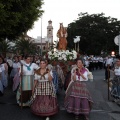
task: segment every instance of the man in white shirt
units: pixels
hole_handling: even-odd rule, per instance
[[[103,67],[103,59],[100,55],[99,60],[99,68],[102,69]]]
[[[12,67],[13,63],[13,61],[9,58],[8,57],[7,61],[10,67]]]
[[[90,63],[88,59],[88,57],[85,61],[85,67],[89,69],[89,65]]]
[[[109,68],[110,70],[112,65],[112,61],[109,55],[106,59],[105,68],[105,79],[103,80],[107,80],[110,79],[110,73]]]

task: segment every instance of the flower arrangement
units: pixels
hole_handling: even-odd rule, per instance
[[[71,61],[76,59],[77,57],[77,52],[74,50],[71,51],[71,52],[68,50],[58,50],[54,51],[49,51],[48,53],[48,57],[50,60],[57,61]]]

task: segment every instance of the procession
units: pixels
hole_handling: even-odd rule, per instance
[[[64,120],[114,120],[118,120],[120,112],[120,41],[120,37],[119,33],[120,27],[120,21],[117,21],[117,18],[105,17],[104,13],[92,14],[84,13],[80,12],[77,19],[70,23],[67,19],[68,16],[63,16],[68,9],[68,6],[59,1],[59,5],[55,0],[54,4],[59,6],[55,8],[57,12],[59,8],[63,8],[66,10],[60,14],[54,14],[50,13],[50,17],[54,19],[47,20],[47,25],[42,23],[46,21],[44,18],[48,10],[52,10],[53,4],[48,4],[46,0],[28,1],[12,1],[6,2],[2,0],[0,3],[1,10],[1,18],[0,23],[1,27],[0,32],[0,120]],[[30,36],[31,32],[30,30],[35,28],[37,19],[39,21],[39,25],[37,25],[39,31],[37,31]],[[39,36],[36,37],[38,38],[32,37],[39,32]],[[67,20],[67,24],[63,22],[65,18]],[[77,7],[77,2],[73,2]],[[60,6],[64,4],[64,7]],[[44,12],[44,7],[46,7]],[[55,28],[55,31],[52,29]]]
[[[115,100],[119,101],[119,87],[117,91],[116,88],[116,84],[118,85],[119,81],[119,77],[116,76],[119,75],[119,71],[116,68],[116,66],[120,66],[115,61],[113,65],[113,59],[110,59],[106,58],[105,60],[101,57],[93,57],[89,58],[88,56],[83,56],[83,57],[76,55],[79,53],[75,52],[74,53],[75,57],[73,58],[74,62],[70,65],[70,69],[62,69],[62,67],[60,63],[62,61],[57,61],[57,64],[52,64],[55,62],[50,63],[51,58],[48,54],[48,58],[44,58],[46,57],[40,59],[39,56],[34,56],[34,60],[32,56],[28,55],[24,56],[16,56],[16,54],[13,58],[13,61],[9,59],[5,61],[5,59],[1,55],[0,60],[0,64],[1,76],[0,87],[1,97],[4,96],[4,89],[8,88],[6,87],[11,85],[11,89],[16,93],[16,100],[17,104],[22,108],[20,109],[24,109],[24,107],[28,107],[30,108],[32,113],[39,116],[45,116],[46,120],[50,120],[50,116],[57,114],[59,111],[59,105],[57,101],[57,95],[61,91],[59,90],[64,89],[65,96],[64,101],[64,106],[66,110],[68,113],[72,113],[75,115],[75,119],[79,119],[80,116],[83,115],[85,120],[89,120],[89,114],[91,110],[94,103],[87,87],[87,83],[88,79],[93,81],[93,77],[92,72],[88,71],[90,70],[93,71],[99,69],[103,69],[108,66],[112,68],[115,67],[116,74],[115,80],[114,78],[113,82],[113,86],[111,91],[111,95],[115,98]],[[66,40],[67,34],[68,33],[64,32],[64,28],[62,23],[60,23],[60,28],[57,33],[57,35],[59,38],[58,48],[57,52],[64,54],[67,50],[67,44]],[[115,60],[119,62],[119,59]],[[63,63],[64,67],[66,66]],[[66,61],[66,63],[68,62],[70,61]],[[11,69],[10,71],[10,67],[11,65]],[[50,50],[49,53],[50,55]]]
[[[14,56],[14,63],[12,63],[12,69],[9,76],[9,80],[12,84],[13,91],[16,91],[16,95],[17,101],[20,107],[29,106],[32,112],[37,115],[42,116],[46,116],[46,120],[49,120],[49,116],[56,114],[58,112],[59,106],[57,102],[57,98],[56,96],[59,91],[60,87],[65,86],[65,79],[66,77],[60,65],[59,64],[59,60],[57,66],[53,66],[49,63],[47,58],[38,59],[40,61],[37,65],[36,61],[32,61],[30,56],[28,55],[29,56],[26,55],[23,59],[19,60],[20,56]],[[93,102],[88,90],[87,89],[85,83],[83,82],[88,80],[87,74],[88,76],[88,69],[84,68],[83,60],[79,58],[78,59],[76,55],[76,64],[73,64],[73,66],[71,66],[71,76],[66,79],[67,85],[66,89],[65,106],[66,110],[70,113],[74,113],[76,115],[75,118],[78,119],[80,114],[81,114],[85,115],[85,119],[88,120],[88,116],[90,111],[92,107]],[[1,66],[2,73],[7,73],[3,75],[3,76],[1,80],[1,94],[4,94],[4,88],[6,88],[8,84],[8,67],[6,62],[4,62],[2,56],[1,58]],[[60,25],[60,29],[58,30],[62,30],[59,34],[57,33],[60,42],[58,47],[59,51],[66,50],[67,44],[65,44],[66,38],[64,31],[64,27]],[[79,87],[75,89],[74,90],[74,86]],[[68,83],[67,79],[71,79]],[[78,93],[77,89],[79,89]],[[80,101],[82,102],[77,102]]]

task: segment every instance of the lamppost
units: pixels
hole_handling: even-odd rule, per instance
[[[119,33],[118,37],[119,49],[119,56],[120,54],[120,35]]]
[[[79,51],[79,47],[80,37],[82,36],[76,36],[76,40],[78,44],[77,49],[78,53]]]
[[[42,55],[42,15],[41,17],[41,57]]]
[[[80,36],[76,36],[76,38],[74,38],[75,48],[75,50],[79,52],[79,48]],[[75,44],[79,43],[78,44],[78,45]]]
[[[75,47],[75,52],[76,50],[76,45],[77,41],[76,38],[72,38],[74,39]]]

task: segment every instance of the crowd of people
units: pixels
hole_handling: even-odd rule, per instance
[[[105,68],[105,64],[107,59],[107,57],[97,56],[92,56],[94,55],[89,56],[85,55],[83,56],[84,60],[84,65],[91,71],[92,71]],[[113,60],[112,56],[111,58],[111,62]]]
[[[97,57],[92,57],[84,56],[85,64],[88,69],[92,71],[95,70],[99,69],[103,69],[104,67],[105,73],[105,77],[104,81],[109,82],[109,88],[111,97],[113,100],[115,102],[120,105],[120,56],[113,57],[108,55],[109,56],[104,57],[104,58],[99,56]],[[111,77],[111,72],[113,76],[113,78],[111,78]]]
[[[65,75],[60,65],[58,64],[55,66],[50,64],[49,60],[47,59],[40,59],[39,56],[14,56],[12,61],[10,58],[6,59],[0,56],[0,96],[4,95],[4,89],[7,88],[8,84],[12,86],[12,90],[17,93],[16,94],[17,102],[20,107],[29,106],[33,114],[46,117],[46,120],[50,120],[49,119],[50,116],[56,114],[59,110],[59,106],[57,98],[57,93],[59,93],[60,89],[64,86],[65,95],[64,102],[64,106],[66,110],[68,113],[72,113],[75,115],[75,119],[79,119],[79,115],[84,115],[85,119],[85,120],[89,120],[89,115],[90,111],[92,108],[93,101],[88,89],[86,83],[88,80],[88,76],[89,70],[91,71],[105,68],[105,80],[109,79],[110,75],[109,71],[112,70],[115,74],[115,76],[112,82],[111,96],[117,101],[120,101],[120,59],[113,59],[113,58],[109,56],[105,58],[102,57],[84,56],[83,59],[79,58],[76,59],[76,64],[72,65],[70,71]]]

